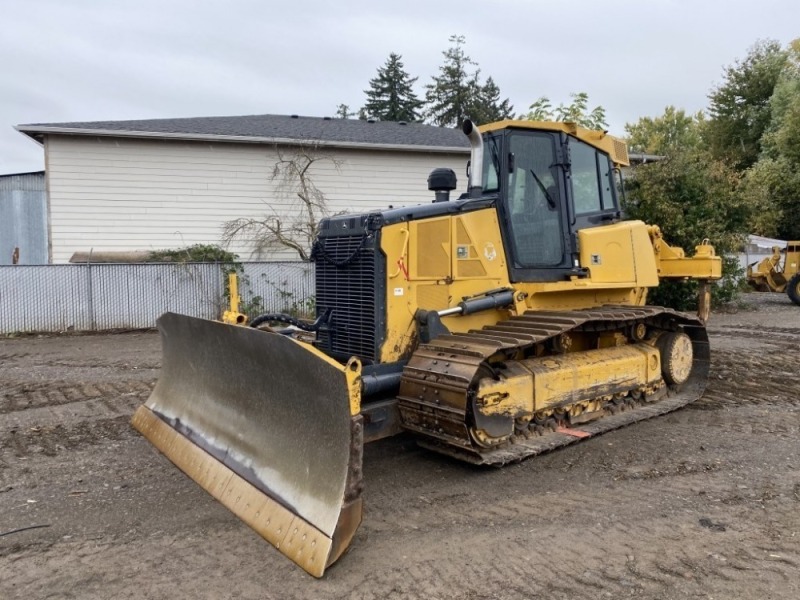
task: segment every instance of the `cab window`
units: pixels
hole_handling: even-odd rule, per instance
[[[571,175],[574,208],[576,214],[580,215],[614,209],[613,178],[613,169],[608,156],[589,145],[574,139],[570,139]]]
[[[595,149],[588,145],[581,142],[571,140],[570,148],[571,166],[571,175],[574,205],[576,214],[583,214],[601,210],[601,199],[598,179],[596,153]]]
[[[561,264],[564,256],[564,242],[562,232],[559,190],[557,183],[558,172],[556,166],[554,141],[551,135],[527,133],[510,135],[510,147],[507,209],[509,213],[516,264],[521,267],[553,267]]]

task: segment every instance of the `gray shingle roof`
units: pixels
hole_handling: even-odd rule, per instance
[[[207,138],[262,142],[279,141],[288,142],[292,140],[321,142],[327,145],[358,146],[398,146],[435,149],[441,148],[468,149],[470,145],[465,135],[459,129],[443,128],[419,123],[385,122],[370,122],[361,120],[279,115],[252,115],[248,116],[208,117],[140,120],[25,124],[16,127],[19,131],[34,137],[47,133],[94,134],[132,136],[163,136],[179,138],[198,139]]]

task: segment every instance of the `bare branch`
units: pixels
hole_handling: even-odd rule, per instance
[[[257,252],[279,248],[288,248],[296,252],[303,261],[310,260],[310,249],[318,233],[320,220],[329,215],[327,199],[323,191],[318,188],[313,179],[313,166],[328,161],[338,171],[344,161],[322,151],[318,142],[311,142],[293,147],[290,152],[276,144],[275,149],[277,159],[272,169],[270,180],[276,182],[276,196],[285,200],[289,209],[279,216],[274,207],[270,207],[273,214],[262,218],[239,218],[223,224],[223,243],[229,244],[236,239],[242,239],[254,247]]]

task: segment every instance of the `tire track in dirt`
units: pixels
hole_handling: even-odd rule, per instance
[[[567,494],[514,493],[513,482],[518,477],[530,477],[531,482],[549,474],[532,463],[506,470],[470,493],[449,487],[449,476],[442,476],[443,492],[423,488],[421,496],[401,501],[401,509],[393,511],[378,509],[382,518],[379,526],[373,526],[368,515],[364,526],[370,538],[370,548],[375,547],[375,535],[391,539],[400,538],[412,531],[421,531],[435,540],[440,551],[454,528],[464,530],[464,539],[450,541],[457,546],[464,565],[477,564],[491,554],[497,575],[471,581],[469,574],[425,568],[427,560],[417,565],[422,581],[456,578],[469,589],[506,589],[502,597],[528,597],[534,593],[549,598],[615,598],[635,594],[641,597],[665,598],[678,589],[702,591],[712,582],[715,589],[726,589],[733,596],[744,582],[773,577],[786,578],[799,558],[798,546],[777,546],[770,551],[786,560],[774,565],[775,558],[751,556],[748,562],[730,557],[731,549],[763,539],[765,524],[757,523],[755,532],[728,526],[727,533],[712,528],[725,528],[717,520],[749,522],[750,511],[768,508],[791,519],[800,499],[800,472],[795,480],[774,482],[771,478],[745,490],[731,485],[727,474],[736,471],[738,464],[713,461],[670,460],[667,454],[659,467],[646,460],[647,450],[642,448],[642,466],[636,470],[612,469],[613,488],[569,486]],[[426,592],[402,580],[402,570],[390,571],[376,579],[375,597],[394,591],[398,598],[415,597]],[[547,457],[562,465],[560,471],[570,471],[573,458],[567,454],[592,455],[587,443]],[[519,573],[528,573],[528,586],[497,588],[507,581],[516,581]],[[628,516],[628,507],[638,506],[651,502],[647,517]],[[686,511],[686,505],[695,507],[678,525],[666,515]],[[727,511],[742,512],[741,518],[730,513],[707,520],[702,514],[716,515],[720,504]],[[431,597],[451,597],[445,588],[433,588]],[[780,424],[781,415],[776,414],[765,424],[770,427]],[[528,531],[535,540],[518,540],[520,531]],[[582,520],[589,528],[575,533]],[[480,537],[487,539],[486,547],[480,548]],[[505,490],[500,497],[491,488]],[[529,471],[506,477],[512,471]],[[603,444],[605,436],[593,442]],[[514,539],[502,542],[510,534]]]
[[[127,450],[146,448],[128,424],[129,415],[147,396],[154,381],[134,378],[130,361],[119,361],[117,375],[89,369],[72,382],[72,367],[64,365],[52,384],[14,381],[14,385],[27,385],[24,407],[6,411],[0,419],[0,464],[32,468],[27,476],[49,492],[78,474],[64,465],[101,469],[113,488],[115,472],[125,473],[129,503],[90,504],[90,496],[77,498],[70,519],[95,524],[98,506],[113,515],[106,530],[92,529],[101,539],[84,538],[62,541],[50,528],[21,534],[7,552],[0,549],[0,597],[164,597],[179,593],[188,597],[320,598],[506,600],[512,598],[583,599],[708,597],[729,598],[800,598],[800,470],[795,461],[800,433],[800,402],[785,373],[796,374],[796,329],[725,326],[712,357],[712,376],[706,396],[687,409],[501,470],[477,469],[419,450],[408,437],[368,445],[365,455],[365,519],[348,554],[320,580],[312,580],[227,513],[210,506],[211,502],[164,459],[146,447],[150,466],[144,474],[142,458],[124,458]],[[38,503],[40,515],[54,518],[62,513]],[[25,504],[27,489],[14,489],[7,493]],[[33,375],[39,379],[53,375],[48,366]],[[6,389],[0,380],[0,412]],[[71,362],[52,354],[53,362]]]
[[[733,405],[752,404],[779,404],[783,406],[800,406],[800,398],[797,376],[797,357],[800,353],[800,344],[778,344],[775,351],[729,350],[713,353],[708,387],[703,397],[689,406],[690,409],[711,410]],[[796,338],[800,336],[800,329],[780,328],[791,330]],[[774,342],[769,333],[764,335]]]
[[[0,460],[7,465],[14,460],[37,455],[53,456],[61,451],[78,449],[133,435],[129,422],[131,414],[149,395],[153,383],[136,380],[122,380],[115,382],[95,382],[78,385],[63,381],[19,384],[4,392],[0,406]]]
[[[0,352],[0,364],[5,363],[5,364],[14,363],[26,358],[33,356],[32,353],[24,351],[8,352]]]
[[[40,425],[24,428],[13,428],[0,434],[0,458],[8,465],[11,461],[38,455],[53,456],[62,451],[77,450],[137,435],[130,425],[130,415],[122,415],[109,418],[98,417],[91,421],[81,421],[68,424]]]
[[[566,530],[545,526],[525,540],[514,534],[514,523],[502,531],[490,530],[481,531],[479,526],[467,529],[465,541],[430,530],[426,535],[435,535],[439,552],[457,551],[458,561],[438,560],[420,539],[417,559],[402,556],[413,563],[390,566],[382,564],[368,565],[373,573],[360,588],[369,590],[369,594],[353,596],[368,598],[452,598],[452,583],[457,580],[459,589],[472,591],[476,597],[617,598],[634,594],[640,597],[666,598],[679,590],[698,592],[713,583],[715,588],[734,592],[741,588],[742,580],[779,577],[786,581],[796,567],[797,553],[787,546],[779,546],[763,551],[762,555],[732,556],[727,548],[732,536],[709,532],[697,525],[687,528],[683,535],[668,540],[670,525],[662,523],[648,529],[619,523],[608,527],[591,527],[585,531]],[[734,533],[736,546],[749,546],[758,537]],[[396,542],[406,545],[415,543],[399,535]],[[371,540],[374,552],[380,553],[383,547]],[[513,538],[498,544],[509,531]],[[353,559],[362,559],[359,552]]]
[[[708,329],[709,333],[713,335],[726,335],[741,336],[742,332],[752,333],[760,337],[766,337],[771,339],[773,335],[788,336],[794,336],[796,341],[796,336],[800,336],[800,328],[796,327],[779,327],[756,325],[741,323],[740,324],[722,325],[711,325]]]
[[[89,382],[80,384],[67,381],[23,382],[3,382],[3,390],[0,396],[0,415],[40,408],[57,406],[96,400],[115,403],[119,398],[136,398],[144,401],[152,391],[155,381],[128,379],[121,379],[114,382]]]

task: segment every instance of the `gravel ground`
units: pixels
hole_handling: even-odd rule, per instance
[[[713,315],[709,327],[713,355],[711,380],[704,398],[684,409],[501,470],[473,468],[419,449],[409,437],[400,436],[369,445],[365,452],[365,518],[349,553],[319,581],[303,573],[179,472],[128,425],[133,410],[146,399],[159,373],[160,343],[155,333],[0,339],[0,598],[460,598],[635,598],[800,599],[800,389],[797,366],[800,347],[800,311],[785,295],[749,294],[744,310]],[[8,531],[37,525],[43,527],[12,533]]]

